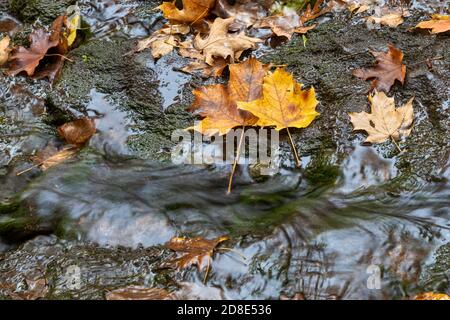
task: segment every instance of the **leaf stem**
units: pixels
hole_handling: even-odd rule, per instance
[[[301,167],[301,161],[298,155],[297,149],[296,148],[293,142],[293,140],[291,134],[288,127],[287,129],[286,127],[289,138],[291,146],[292,149],[295,157],[296,165],[297,167]]]
[[[392,135],[390,136],[391,140],[396,147],[400,153],[403,153],[403,151],[395,140],[392,136]]]
[[[237,150],[237,153],[235,157],[231,173],[230,175],[227,193],[228,196],[231,192],[231,190],[233,178],[236,168],[238,161],[239,161],[241,148],[244,136],[245,126],[243,126],[242,131],[239,142]]]
[[[203,281],[204,284],[206,284],[207,278],[209,273],[211,260],[211,257],[208,257],[208,261],[206,270],[205,275]]]
[[[61,54],[47,54],[44,56],[58,56],[63,58],[64,59],[69,61],[73,63],[74,61],[71,59]]]

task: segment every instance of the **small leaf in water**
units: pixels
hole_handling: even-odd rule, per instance
[[[69,147],[65,148],[59,151],[51,151],[56,149],[52,147],[44,149],[43,151],[38,152],[34,159],[35,165],[40,167],[43,171],[45,171],[52,167],[61,163],[73,157],[77,152],[79,148]]]
[[[205,265],[207,268],[205,279],[206,279],[210,263],[215,250],[220,243],[229,240],[228,236],[224,236],[209,240],[201,237],[192,238],[178,237],[172,238],[165,246],[169,249],[182,254],[177,258],[168,263],[178,269],[186,268],[192,265],[196,265],[199,271],[201,271]]]
[[[58,130],[59,135],[69,144],[80,146],[86,144],[95,133],[96,131],[95,123],[93,119],[85,117],[65,124],[59,127]]]
[[[425,292],[427,293],[422,293],[415,296],[414,299],[415,300],[450,300],[450,296],[446,294],[441,293]]]

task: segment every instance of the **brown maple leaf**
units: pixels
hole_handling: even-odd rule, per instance
[[[183,23],[189,23],[193,24],[199,21],[206,16],[213,7],[215,3],[215,0],[182,0],[183,7],[181,10],[177,8],[175,1],[171,2],[165,2],[158,7],[163,11],[163,16],[171,21]]]
[[[48,77],[52,83],[58,75],[64,63],[64,56],[68,50],[68,46],[67,39],[62,36],[62,29],[66,22],[66,16],[59,16],[54,22],[50,30],[39,29],[33,32],[30,36],[30,48],[19,47],[14,49],[10,58],[10,67],[8,73],[10,75],[16,75],[22,72],[26,72],[28,76],[33,76],[39,79]],[[50,57],[38,72],[37,69],[43,61],[46,56]]]
[[[376,63],[374,67],[365,69],[358,69],[353,71],[353,75],[365,80],[370,79],[374,79],[372,85],[373,87],[380,91],[388,92],[396,80],[400,81],[403,85],[406,73],[406,67],[403,63],[402,65],[403,55],[402,51],[396,48],[392,45],[389,45],[389,49],[387,53],[381,52],[370,51],[372,55],[376,58]]]
[[[234,21],[234,17],[226,19],[216,18],[212,24],[209,35],[204,39],[199,35],[197,35],[194,41],[194,47],[204,54],[206,63],[213,65],[214,63],[214,57],[221,57],[225,59],[229,58],[232,64],[236,60],[238,60],[244,50],[256,48],[256,44],[263,41],[259,39],[246,36],[244,32],[241,32],[237,34],[232,34],[228,33],[228,28]]]
[[[199,237],[191,238],[179,237],[175,237],[165,244],[166,248],[182,254],[180,256],[169,263],[179,269],[186,268],[195,264],[200,272],[205,266],[209,266],[212,257],[217,246],[223,242],[229,240],[227,236],[223,236],[210,240]]]
[[[211,85],[194,90],[195,100],[189,111],[197,111],[204,119],[197,125],[191,128],[206,135],[213,135],[217,133],[223,135],[227,133],[234,127],[252,125],[256,123],[257,118],[245,111],[237,109],[237,101],[251,101],[260,98],[262,94],[262,80],[267,71],[268,66],[261,63],[254,58],[250,58],[242,63],[230,65],[230,79],[228,85],[219,84]]]

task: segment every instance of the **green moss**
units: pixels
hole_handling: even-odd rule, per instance
[[[340,175],[340,171],[339,166],[332,164],[329,156],[325,156],[320,154],[315,155],[311,162],[306,169],[304,175],[305,178],[311,185],[316,186],[333,185],[337,179]]]
[[[32,23],[38,19],[42,22],[46,24],[50,24],[55,18],[64,13],[66,8],[76,2],[75,0],[10,0],[10,11],[20,19],[24,22]]]

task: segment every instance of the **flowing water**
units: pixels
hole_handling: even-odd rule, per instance
[[[433,250],[450,241],[450,185],[450,164],[449,160],[440,167],[435,182],[421,181],[408,191],[394,191],[389,183],[399,175],[396,157],[383,157],[376,147],[361,146],[359,141],[353,141],[343,161],[336,161],[337,153],[316,170],[310,156],[304,156],[304,171],[288,166],[278,174],[268,177],[255,177],[251,167],[242,166],[237,170],[232,195],[224,195],[231,166],[180,165],[135,158],[127,144],[128,138],[141,134],[132,112],[126,111],[108,95],[92,87],[86,106],[88,114],[95,117],[98,131],[88,146],[75,157],[43,173],[37,169],[25,177],[17,177],[13,174],[24,168],[24,163],[13,169],[13,157],[30,151],[29,143],[44,145],[52,135],[47,129],[32,127],[28,117],[34,117],[41,103],[39,84],[15,83],[11,78],[3,81],[1,119],[20,119],[31,132],[31,140],[16,132],[2,132],[2,169],[7,173],[2,176],[2,198],[16,213],[11,213],[2,209],[0,222],[16,223],[17,212],[25,210],[28,216],[37,217],[38,231],[32,234],[56,234],[63,238],[92,242],[113,250],[117,245],[135,249],[163,244],[176,235],[194,235],[209,238],[226,235],[232,239],[224,245],[233,250],[219,250],[213,261],[207,284],[203,285],[203,273],[183,272],[183,281],[192,283],[200,295],[212,298],[231,298],[238,299],[290,297],[300,292],[305,299],[328,299],[401,298],[421,291],[419,280],[424,265],[433,262]],[[108,36],[111,31],[119,29],[130,36],[141,37],[148,33],[156,18],[138,22],[130,16],[135,4],[126,1],[124,6],[111,5],[112,1],[80,1],[88,22],[98,38]],[[155,62],[149,58],[146,67],[157,71],[163,110],[175,103],[181,89],[191,78],[172,69],[170,56]],[[22,230],[23,237],[3,231],[0,251],[12,250],[31,236]],[[13,104],[24,100],[19,116]],[[448,108],[448,99],[441,108]],[[92,267],[101,269],[102,265]]]

